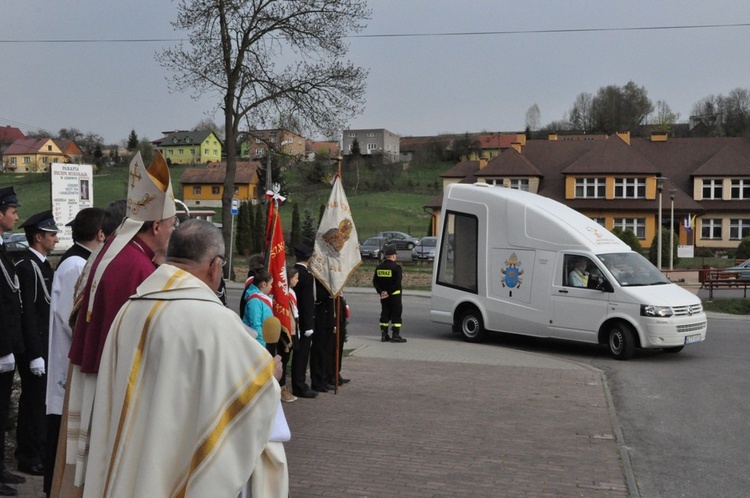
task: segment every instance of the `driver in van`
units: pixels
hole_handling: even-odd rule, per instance
[[[568,282],[570,286],[581,287],[586,288],[588,284],[588,280],[589,274],[586,270],[587,266],[587,262],[585,258],[581,257],[575,259],[573,263],[573,270],[569,274]]]

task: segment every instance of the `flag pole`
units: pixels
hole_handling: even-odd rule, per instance
[[[341,297],[339,292],[335,297],[335,343],[336,341],[335,350],[334,373],[335,377],[334,382],[334,394],[338,394],[341,358],[340,343],[341,345],[340,336],[341,312]],[[341,173],[342,157],[340,151],[337,157],[337,174],[339,178],[339,181],[342,181]]]

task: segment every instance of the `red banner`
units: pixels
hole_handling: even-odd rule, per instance
[[[286,259],[284,238],[277,204],[275,200],[270,200],[269,205],[266,236],[266,255],[268,263],[268,270],[273,278],[273,288],[271,294],[273,298],[273,314],[280,320],[282,331],[288,338],[291,345],[293,333],[293,327],[288,292],[288,285],[286,275]]]

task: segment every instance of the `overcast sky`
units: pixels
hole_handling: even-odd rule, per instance
[[[726,94],[737,87],[750,88],[750,2],[690,0],[657,1],[567,0],[369,0],[372,16],[363,34],[427,34],[481,32],[506,32],[487,35],[350,38],[350,59],[369,70],[366,109],[351,124],[351,128],[385,128],[403,136],[486,131],[523,131],[528,107],[538,104],[542,124],[561,119],[580,92],[595,93],[600,87],[612,84],[622,86],[630,80],[645,87],[652,102],[663,99],[686,122],[693,104],[709,95]],[[170,93],[166,80],[169,75],[154,59],[154,54],[169,43],[39,43],[32,40],[181,38],[168,24],[175,18],[176,4],[162,0],[129,0],[124,3],[98,0],[4,0],[0,12],[0,125],[11,125],[26,130],[72,128],[100,134],[107,143],[120,143],[134,128],[140,138],[157,139],[164,130],[189,129],[208,116],[221,125],[223,119],[212,100],[193,101],[188,94]],[[538,33],[547,30],[579,30],[671,26],[749,24],[745,26],[692,29],[588,31]]]

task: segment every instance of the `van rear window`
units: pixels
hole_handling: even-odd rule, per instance
[[[476,216],[447,211],[443,223],[443,231],[441,241],[440,253],[438,259],[437,284],[448,286],[476,293],[478,287],[477,283],[478,221]]]

